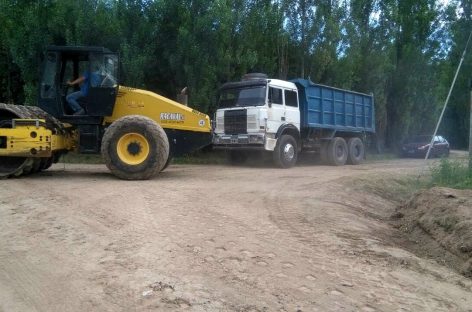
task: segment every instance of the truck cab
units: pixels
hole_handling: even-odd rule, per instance
[[[244,76],[242,81],[227,83],[221,87],[219,96],[218,107],[215,118],[216,122],[213,143],[215,147],[233,150],[233,156],[238,150],[239,156],[246,150],[257,150],[274,151],[281,136],[289,134],[296,143],[285,147],[287,160],[290,162],[299,148],[300,132],[300,114],[297,88],[294,83],[275,79],[268,79],[264,74],[249,74]]]

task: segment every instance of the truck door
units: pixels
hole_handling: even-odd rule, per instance
[[[285,113],[286,121],[287,123],[295,125],[299,130],[300,128],[300,114],[298,104],[298,96],[297,92],[298,91],[285,89],[284,92]]]
[[[276,133],[279,128],[281,124],[285,123],[285,110],[283,102],[283,90],[280,88],[270,86],[268,92],[268,104],[269,104],[267,125],[269,133]]]
[[[90,77],[89,81],[90,85],[87,107],[87,111],[90,116],[109,116],[112,114],[118,90],[118,55],[113,53],[107,54],[90,54]]]

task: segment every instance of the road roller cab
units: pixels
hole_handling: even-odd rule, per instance
[[[105,48],[99,47],[71,47],[49,46],[44,54],[38,96],[38,106],[45,111],[57,118],[68,121],[73,124],[92,124],[101,122],[101,117],[108,116],[112,114],[118,90],[119,70],[119,56]],[[79,116],[73,116],[74,112],[65,98],[72,93],[82,89],[87,91],[85,96],[77,100],[84,112]],[[83,82],[84,86],[70,86],[67,81],[72,81],[87,74],[90,78]]]

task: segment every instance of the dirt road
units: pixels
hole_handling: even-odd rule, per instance
[[[155,180],[134,182],[117,180],[102,165],[67,165],[65,169],[59,163],[46,172],[30,177],[0,181],[0,311],[300,311],[472,311],[472,281],[430,260],[419,258],[401,246],[402,235],[386,222],[395,209],[395,191],[383,197],[373,187],[365,188],[362,182],[371,180],[388,181],[398,176],[413,174],[423,168],[421,160],[391,160],[356,166],[335,167],[304,165],[288,170],[268,168],[195,165],[173,165]]]

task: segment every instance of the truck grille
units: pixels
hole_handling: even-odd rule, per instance
[[[247,115],[247,129],[250,131],[255,131],[259,130],[258,123],[256,116],[257,115],[251,114],[253,115]]]
[[[224,112],[224,134],[243,134],[247,133],[247,111],[243,109],[244,110],[229,110]]]
[[[216,127],[215,131],[218,133],[224,133],[224,117],[217,117],[216,122]]]

